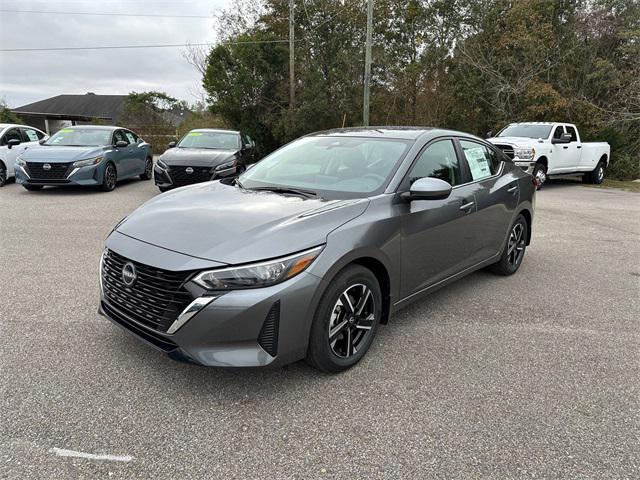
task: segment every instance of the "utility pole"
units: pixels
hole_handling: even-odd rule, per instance
[[[365,63],[364,86],[363,117],[363,126],[369,126],[370,96],[371,69],[372,59],[371,51],[372,45],[372,34],[373,12],[373,0],[368,0],[367,17],[366,43],[365,52]]]
[[[294,34],[295,36],[294,27],[294,0],[289,0],[289,59],[290,67],[289,65],[290,97],[290,110],[293,110],[295,105],[295,85],[294,56],[294,45],[295,41]]]

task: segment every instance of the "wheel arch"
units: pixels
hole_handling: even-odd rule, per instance
[[[544,165],[547,170],[548,170],[548,159],[545,155],[541,155],[536,161],[536,163],[539,163]]]
[[[608,154],[604,153],[600,158],[598,163],[603,162],[605,163],[605,166],[608,166],[609,162],[609,158]]]
[[[348,265],[355,264],[365,267],[373,273],[378,281],[382,294],[382,317],[379,323],[387,324],[389,320],[391,304],[391,282],[389,274],[384,264],[374,257],[359,257],[348,264]]]

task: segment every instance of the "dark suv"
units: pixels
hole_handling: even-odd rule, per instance
[[[239,131],[218,129],[199,129],[188,132],[178,143],[171,142],[168,149],[159,159],[154,170],[155,183],[163,193],[172,188],[238,175],[244,171],[247,165],[255,162],[255,145],[252,139]]]

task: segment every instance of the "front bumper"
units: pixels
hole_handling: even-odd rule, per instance
[[[30,185],[53,186],[77,185],[86,186],[94,186],[102,184],[103,167],[102,164],[76,168],[71,168],[69,173],[60,178],[32,178],[26,167],[16,166],[15,174],[16,178],[16,183]]]
[[[101,294],[99,313],[151,346],[166,353],[172,358],[207,366],[228,367],[263,367],[269,365],[281,365],[302,359],[306,354],[309,333],[318,294],[324,286],[324,281],[310,273],[304,272],[289,280],[271,287],[233,291],[221,293],[193,315],[172,334],[151,329],[127,315],[123,309]]]

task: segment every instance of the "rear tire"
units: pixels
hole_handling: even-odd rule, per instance
[[[145,181],[151,179],[153,175],[153,161],[150,157],[145,160],[145,168],[144,173],[140,175],[140,179]]]
[[[368,269],[358,265],[350,265],[340,272],[332,281],[320,300],[314,316],[306,359],[309,364],[323,372],[336,373],[349,369],[363,358],[374,339],[382,314],[382,298],[380,286],[374,274]]]
[[[583,176],[583,182],[591,184],[602,184],[604,177],[606,169],[606,162],[600,161],[596,167],[592,172],[589,172]]]
[[[112,163],[108,163],[105,168],[103,175],[103,181],[100,187],[101,191],[108,192],[112,191],[116,188],[117,178],[117,172],[115,167]]]
[[[43,187],[42,185],[31,185],[23,184],[23,186],[26,190],[31,191],[38,191],[44,188]]]
[[[0,187],[4,186],[6,184],[7,178],[7,171],[6,167],[2,161],[0,161]]]
[[[493,272],[499,275],[508,276],[514,274],[519,268],[525,255],[527,241],[529,228],[528,224],[524,216],[521,213],[516,219],[511,227],[507,241],[501,257],[499,261],[488,268]]]
[[[541,189],[544,184],[547,180],[547,168],[544,164],[540,163],[536,163],[532,175],[536,179],[537,183],[537,190]]]

